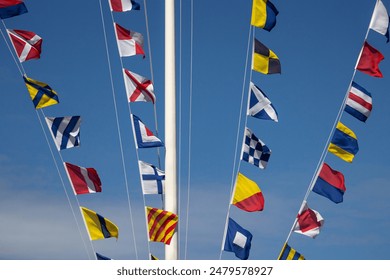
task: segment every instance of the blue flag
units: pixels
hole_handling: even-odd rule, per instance
[[[97,260],[113,260],[109,258],[98,253],[96,253]]]
[[[227,230],[224,247],[224,251],[234,252],[237,257],[243,260],[248,259],[251,246],[252,234],[248,231],[236,223],[233,219],[229,218],[228,228]]]
[[[140,118],[135,115],[132,114],[131,117],[133,122],[133,126],[135,137],[137,148],[145,148],[158,147],[162,147],[165,145],[164,144],[159,138],[155,136],[151,130],[142,122]]]

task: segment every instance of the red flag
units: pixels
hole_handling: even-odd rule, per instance
[[[378,77],[382,78],[383,76],[379,68],[379,64],[384,58],[384,56],[376,49],[370,45],[366,42],[364,42],[364,44],[360,59],[356,69],[362,72],[374,77]]]
[[[324,220],[320,214],[316,211],[312,209],[310,209],[307,205],[305,201],[297,217],[297,222],[294,228],[294,232],[298,233],[314,238],[320,233],[320,228],[323,226]]]
[[[100,178],[94,168],[86,168],[78,166],[65,162],[65,167],[72,186],[75,194],[83,194],[100,192],[102,191]]]
[[[16,52],[21,63],[22,62],[32,59],[39,59],[41,52],[42,38],[33,32],[29,31],[21,30],[13,30],[7,29],[7,32],[13,45]]]

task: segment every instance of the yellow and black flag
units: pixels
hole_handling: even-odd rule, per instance
[[[254,47],[253,60],[252,69],[261,73],[266,74],[272,74],[281,73],[281,67],[279,59],[273,51],[268,48],[256,39],[255,39],[254,43]]]

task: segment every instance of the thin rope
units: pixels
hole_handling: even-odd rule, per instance
[[[233,195],[235,183],[235,179],[240,168],[241,159],[237,159],[238,151],[242,151],[239,148],[239,141],[241,133],[240,132],[241,130],[242,116],[244,104],[245,89],[246,85],[246,80],[248,69],[248,62],[250,55],[250,50],[251,40],[253,42],[254,30],[250,24],[248,35],[247,49],[244,74],[242,87],[241,98],[239,117],[237,127],[236,140],[235,149],[234,162],[232,172],[231,180],[230,195],[231,199],[230,199],[226,216],[224,232],[222,242],[221,249],[219,257],[219,260],[221,260],[225,241],[228,224],[229,219],[229,215],[231,207],[231,203]],[[245,112],[245,118],[244,127],[246,127],[248,117]],[[250,80],[252,74],[250,70]],[[253,30],[253,36],[252,33],[252,28]],[[236,167],[237,164],[237,169]]]
[[[102,6],[101,0],[99,0],[101,17],[102,24],[105,43],[106,53],[110,78],[111,88],[114,107],[116,122],[118,137],[121,155],[122,166],[124,177],[125,182],[127,199],[129,211],[131,227],[133,236],[133,240],[135,251],[136,258],[138,261],[138,253],[134,227],[131,202],[130,200],[129,187],[128,180],[126,170],[127,170],[125,161],[124,156],[122,140],[120,125],[119,121],[117,105],[113,79],[111,64],[110,56],[109,54],[107,38]],[[111,14],[112,22],[114,23],[112,12]]]
[[[189,131],[188,136],[188,167],[187,190],[187,196],[186,223],[185,246],[184,258],[186,261],[187,257],[188,244],[189,220],[190,201],[191,179],[191,162],[192,140],[192,115],[193,83],[193,37],[194,31],[193,33],[194,27],[194,4],[193,0],[191,0],[191,4],[190,27],[190,69],[189,92],[189,120],[188,127]]]
[[[337,125],[341,119],[344,111],[347,99],[348,99],[350,88],[355,77],[356,73],[356,69],[361,57],[362,52],[364,45],[363,45],[357,58],[353,73],[343,100],[339,109],[338,113],[334,122],[331,130],[329,134],[325,145],[313,176],[310,182],[307,190],[298,212],[299,214],[304,204],[307,202],[309,196],[311,193],[315,183],[318,177],[322,166],[325,161],[326,157],[328,153],[328,147],[331,141],[331,138],[333,135]],[[295,227],[299,219],[295,218],[294,222],[289,232],[285,242],[286,243],[288,242]],[[370,27],[368,26],[364,39],[363,44],[367,39],[370,31]],[[373,14],[375,10],[374,7]]]
[[[179,79],[178,83],[179,91],[178,89],[179,102],[178,100],[179,106],[178,105],[179,115],[178,125],[181,132],[182,128],[182,105],[183,107],[182,100],[182,9],[183,5],[182,4],[182,0],[180,0],[179,3],[179,63],[178,61],[179,67]],[[182,170],[181,165],[182,143],[182,136],[179,132],[178,139],[178,187],[179,185],[178,192],[178,213],[179,220],[181,217],[181,212],[182,214],[181,207],[181,174]],[[178,244],[181,244],[181,237],[182,236],[178,235]]]

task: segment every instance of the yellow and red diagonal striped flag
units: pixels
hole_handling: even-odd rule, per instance
[[[146,207],[148,225],[149,237],[149,241],[162,242],[169,245],[175,230],[178,220],[178,218],[176,214],[161,209],[149,207]]]

